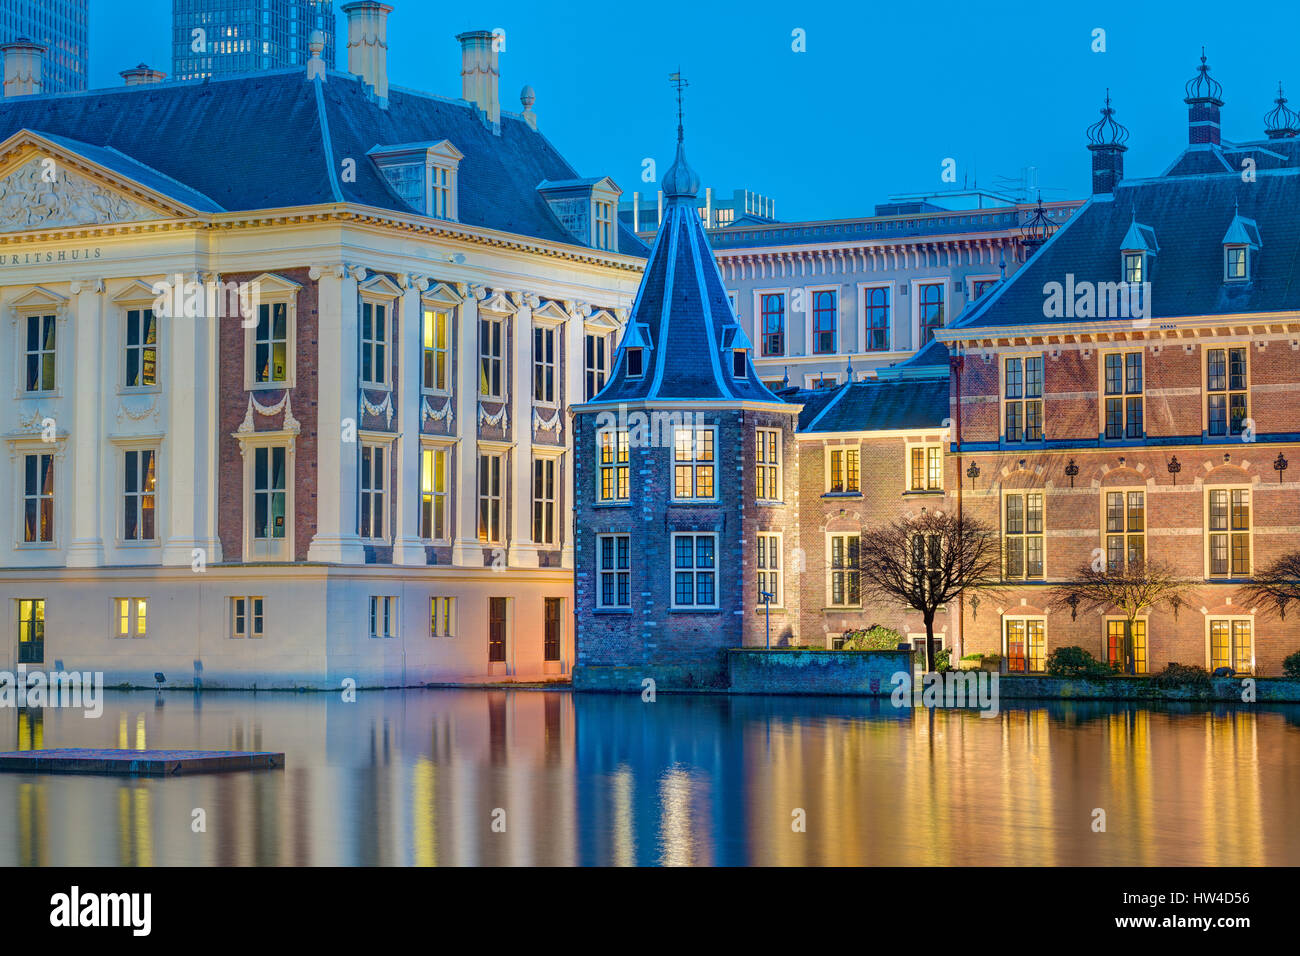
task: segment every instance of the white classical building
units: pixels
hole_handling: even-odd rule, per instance
[[[462,98],[445,98],[388,86],[385,61],[388,6],[366,0],[347,6],[349,73],[327,71],[317,54],[306,67],[191,83],[145,83],[81,94],[39,95],[21,83],[30,46],[5,57],[6,97],[0,104],[0,333],[10,337],[0,390],[13,396],[0,424],[9,459],[0,512],[0,666],[103,671],[108,683],[153,684],[265,687],[409,686],[435,681],[566,675],[573,655],[569,408],[598,390],[643,268],[646,248],[617,222],[618,188],[608,179],[582,179],[538,130],[529,87],[520,114],[499,109],[497,57],[490,32],[461,34]]]

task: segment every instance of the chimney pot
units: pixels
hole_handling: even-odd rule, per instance
[[[119,72],[127,86],[150,84],[162,82],[165,76],[164,72],[152,69],[146,63],[140,63],[136,67]]]
[[[387,63],[387,17],[393,8],[375,0],[360,0],[344,5],[341,9],[347,18],[348,32],[348,69],[350,73],[360,76],[373,90],[376,97],[386,100],[388,92]]]
[[[3,89],[5,97],[42,93],[42,78],[43,58],[47,48],[27,37],[20,37],[16,40],[0,46],[0,51],[3,55]]]
[[[498,124],[500,112],[498,90],[499,75],[498,55],[492,31],[480,30],[463,33],[455,37],[462,45],[462,98],[473,104],[485,114],[489,123]]]

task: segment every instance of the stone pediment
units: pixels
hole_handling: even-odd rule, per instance
[[[150,208],[67,166],[55,158],[35,155],[0,176],[0,233],[173,218],[172,214]]]

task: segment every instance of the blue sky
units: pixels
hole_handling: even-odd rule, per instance
[[[1066,6],[1024,2],[995,2],[793,3],[768,1],[636,4],[569,0],[474,0],[473,6],[421,0],[386,0],[391,4],[389,73],[392,84],[459,96],[459,48],[453,37],[466,29],[505,29],[506,46],[501,58],[502,107],[518,111],[518,91],[526,83],[535,87],[540,128],[584,175],[611,175],[627,194],[657,189],[641,182],[642,158],[654,156],[662,173],[671,159],[676,120],[668,74],[679,67],[689,80],[686,127],[690,159],[706,183],[725,195],[744,187],[774,197],[779,219],[832,218],[867,214],[890,194],[940,190],[943,159],[956,159],[958,174],[987,186],[1035,165],[1046,199],[1085,195],[1091,170],[1083,130],[1097,118],[1105,88],[1110,86],[1119,118],[1132,132],[1125,170],[1130,177],[1160,173],[1186,141],[1185,81],[1193,75],[1204,43],[1215,78],[1224,84],[1224,136],[1231,139],[1259,138],[1279,80],[1293,93],[1300,110],[1300,60],[1295,53],[1300,5],[1236,6],[1189,0],[1180,3],[1094,2]],[[142,61],[170,73],[170,0],[91,0],[91,86],[118,85],[118,71]],[[805,31],[806,52],[792,51],[792,30]],[[1096,28],[1105,29],[1106,52],[1091,51]],[[341,39],[337,66],[347,63]]]

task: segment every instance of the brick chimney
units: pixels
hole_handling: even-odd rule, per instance
[[[1089,142],[1088,148],[1092,154],[1092,194],[1097,195],[1111,195],[1123,176],[1123,155],[1127,149],[1126,142],[1129,137],[1129,130],[1114,119],[1114,110],[1107,90],[1101,119],[1088,128],[1087,135]]]
[[[462,98],[472,103],[484,113],[489,123],[495,124],[499,122],[500,114],[498,90],[499,71],[498,66],[498,55],[492,32],[480,30],[460,34],[456,38],[462,45]]]
[[[124,79],[127,86],[161,83],[165,76],[164,72],[152,69],[147,64],[141,63],[134,68],[122,71],[118,74]]]
[[[348,40],[347,44],[348,72],[358,76],[373,89],[375,96],[386,100],[388,91],[387,66],[387,18],[393,7],[371,0],[360,0],[344,5],[341,9],[347,18]]]
[[[1198,73],[1185,86],[1186,97],[1184,101],[1189,107],[1189,145],[1214,144],[1221,145],[1220,109],[1223,105],[1221,84],[1209,76],[1209,69],[1203,47]]]
[[[20,37],[16,40],[0,47],[0,51],[3,55],[3,66],[4,70],[3,89],[5,97],[42,93],[42,76],[43,58],[47,47],[26,37]]]

